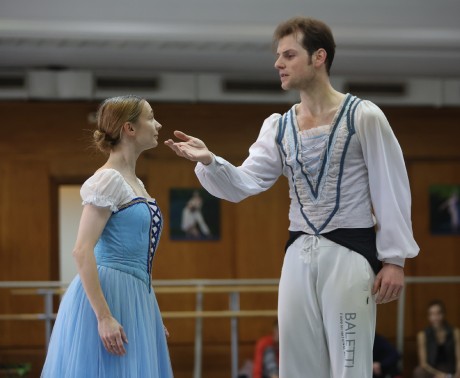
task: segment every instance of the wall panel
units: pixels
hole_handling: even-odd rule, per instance
[[[0,274],[1,280],[55,280],[56,236],[56,186],[60,183],[81,183],[104,162],[105,157],[90,147],[89,138],[94,125],[88,123],[88,115],[96,110],[98,104],[89,102],[0,102],[2,136],[0,140]],[[143,154],[138,163],[138,176],[142,177],[149,191],[157,200],[166,218],[164,232],[154,261],[154,279],[222,278],[279,278],[288,226],[287,212],[289,204],[286,179],[282,178],[268,191],[237,204],[221,201],[221,238],[216,241],[174,241],[169,239],[169,189],[200,187],[193,171],[195,164],[177,159],[168,148],[161,143],[158,148]],[[429,233],[427,189],[434,183],[460,184],[459,108],[384,108],[403,149],[413,192],[413,224],[416,238],[422,250],[421,255],[406,264],[406,275],[460,275],[458,236],[434,236]],[[271,104],[175,104],[159,103],[154,105],[156,117],[163,125],[160,135],[161,141],[171,137],[173,130],[179,129],[203,139],[214,152],[235,163],[243,162],[250,145],[258,135],[263,120],[272,113],[286,111],[290,106]],[[415,333],[425,325],[425,305],[434,297],[439,296],[448,303],[449,317],[452,323],[459,325],[458,285],[408,287],[406,309],[406,352],[409,367],[414,364]],[[43,324],[35,322],[0,322],[0,361],[9,361],[28,356],[39,364],[43,355]],[[204,377],[218,377],[217,369],[229,369],[230,326],[228,320],[204,320],[205,356]],[[170,343],[172,359],[179,376],[186,376],[193,357],[194,320],[165,320],[171,334]],[[251,357],[251,346],[259,335],[270,332],[273,319],[245,319],[240,322],[241,358]],[[8,295],[6,291],[0,291],[0,313],[43,311],[41,298]],[[379,306],[378,331],[394,341],[396,334],[396,304]],[[157,294],[162,311],[194,309],[194,295]],[[241,308],[275,308],[278,296],[274,294],[246,294],[241,296]],[[205,309],[228,309],[228,299],[226,295],[205,296]]]

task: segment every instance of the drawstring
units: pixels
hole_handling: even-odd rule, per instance
[[[307,235],[304,239],[303,245],[301,250],[299,258],[306,264],[311,262],[311,255],[312,251],[318,249],[320,240],[318,236],[316,235]]]

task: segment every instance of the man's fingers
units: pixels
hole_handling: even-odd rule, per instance
[[[180,147],[176,144],[175,144],[171,146],[172,150],[178,155],[181,156],[181,152]]]
[[[380,275],[377,275],[377,277],[375,279],[372,291],[373,296],[374,295],[378,293],[380,287],[381,281],[382,280]]]
[[[382,284],[379,289],[376,301],[377,304],[387,303],[398,299],[402,289],[398,286],[392,285],[388,285]]]
[[[194,154],[190,153],[190,151],[189,150],[184,148],[185,149],[181,149],[182,156],[190,160],[194,160],[195,157]]]
[[[185,141],[187,141],[191,139],[192,137],[178,130],[176,130],[175,132],[174,130],[174,135],[179,139]]]
[[[386,290],[384,290],[381,286],[379,290],[377,293],[376,299],[376,303],[379,304],[383,303],[383,300],[386,294]]]
[[[178,156],[182,157],[186,157],[191,156],[188,152],[188,148],[189,148],[187,144],[183,142],[175,142],[171,140],[167,140],[166,142],[165,140],[165,144],[173,150]]]
[[[182,150],[181,152],[180,145],[178,143],[174,143],[172,140],[169,140],[164,143],[173,150],[177,155],[183,157]]]
[[[383,297],[380,302],[381,303],[386,303],[391,301],[392,295],[392,290],[387,288],[387,289],[384,296]]]
[[[403,289],[398,286],[395,287],[394,286],[391,290],[389,289],[388,291],[389,295],[388,302],[395,301],[393,300],[398,300],[402,290]]]
[[[392,290],[389,290],[389,284],[387,283],[380,277],[377,294],[376,301],[377,305],[378,304],[384,303],[386,298],[390,295],[391,295]]]
[[[386,295],[381,302],[381,304],[388,303],[398,299],[398,296],[396,295],[390,294],[392,295]]]
[[[403,289],[404,285],[404,273],[401,267],[391,264],[384,264],[381,271],[377,275],[373,289],[373,294],[377,293],[376,294],[376,299],[375,300],[377,304],[387,303],[398,299],[400,294]]]

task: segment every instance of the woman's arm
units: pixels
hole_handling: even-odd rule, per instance
[[[76,241],[73,254],[84,289],[98,321],[98,328],[100,336],[107,351],[118,355],[122,355],[126,353],[123,343],[128,341],[122,327],[112,316],[100,285],[94,253],[94,248],[107,223],[111,213],[110,209],[91,205],[84,205]]]

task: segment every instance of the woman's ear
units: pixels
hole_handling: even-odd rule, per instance
[[[125,122],[122,128],[123,128],[123,130],[126,134],[131,136],[134,135],[135,131],[133,124],[130,122]]]

